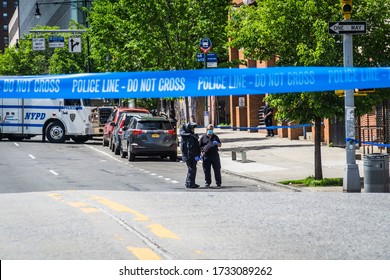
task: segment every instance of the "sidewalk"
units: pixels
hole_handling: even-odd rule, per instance
[[[264,133],[241,131],[234,131],[231,129],[225,129],[215,128],[215,133],[220,137],[222,144],[220,152],[222,172],[253,179],[272,185],[281,186],[278,182],[286,180],[303,179],[310,176],[314,176],[314,142],[311,140],[288,140],[287,138],[271,137],[266,137]],[[329,147],[325,145],[321,147],[323,178],[343,178],[346,161],[345,148]],[[302,191],[320,191],[343,192],[343,186],[333,187],[300,187],[284,186],[284,187]],[[231,150],[235,147],[242,147],[247,150],[246,154],[247,162],[242,162],[240,153],[237,153],[237,160],[232,160]],[[359,175],[363,178],[363,162],[360,160],[356,160],[359,167]],[[206,132],[204,128],[197,128],[196,131],[200,136]]]

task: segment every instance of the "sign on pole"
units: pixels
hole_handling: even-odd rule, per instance
[[[201,50],[203,51],[201,52],[207,53],[211,48],[212,44],[210,39],[208,38],[202,38],[200,41],[199,45]]]
[[[68,45],[69,52],[74,53],[81,53],[82,48],[81,47],[81,38],[79,37],[72,37],[74,38],[69,38]]]
[[[64,37],[49,37],[49,47],[52,48],[60,48],[64,47]]]
[[[208,53],[206,54],[207,60],[207,62],[217,62],[217,54],[215,53]],[[203,53],[198,53],[197,56],[197,61],[200,62],[204,62],[205,60],[205,54]]]
[[[33,50],[36,51],[44,50],[46,49],[45,38],[33,38],[32,40]]]
[[[328,32],[331,34],[366,34],[366,22],[364,21],[345,21],[341,22],[329,22],[328,25]]]

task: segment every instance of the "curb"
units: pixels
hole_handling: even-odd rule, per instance
[[[282,188],[291,190],[295,192],[302,192],[302,189],[291,186],[281,184],[273,182],[271,182],[259,179],[258,178],[247,175],[243,175],[229,170],[221,169],[221,172],[238,177],[252,180],[268,185],[268,186]]]

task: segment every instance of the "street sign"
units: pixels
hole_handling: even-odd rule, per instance
[[[199,45],[201,50],[205,53],[207,53],[211,48],[212,44],[210,39],[208,38],[202,38],[200,41]]]
[[[329,22],[328,25],[328,30],[330,34],[365,34],[367,30],[366,29],[366,22],[364,21],[345,21],[341,22]]]
[[[60,48],[64,47],[64,37],[49,37],[49,48]]]
[[[206,54],[207,58],[207,62],[217,62],[217,54],[215,53],[208,53]],[[198,53],[197,56],[197,61],[200,62],[204,62],[204,53]]]
[[[69,52],[74,53],[81,53],[81,38],[79,37],[72,37],[74,38],[69,38],[68,44],[68,48]]]
[[[46,49],[45,38],[33,38],[32,40],[33,50],[36,51],[44,50]]]
[[[217,68],[218,66],[217,62],[207,62],[207,67],[210,68]]]

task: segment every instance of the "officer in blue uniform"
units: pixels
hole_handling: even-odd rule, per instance
[[[202,153],[203,161],[203,169],[205,177],[205,187],[209,187],[211,183],[211,167],[213,168],[216,184],[219,189],[222,183],[221,174],[221,165],[219,153],[218,151],[221,146],[221,142],[218,136],[214,132],[214,125],[209,124],[206,129],[207,129],[206,134],[200,138],[200,145]]]
[[[186,188],[199,188],[199,185],[195,183],[196,176],[197,170],[197,161],[199,161],[201,152],[199,144],[199,138],[197,134],[195,134],[195,130],[196,124],[191,122],[183,125],[181,129],[180,128],[181,142],[182,159],[186,164],[188,169],[187,171],[186,182],[185,184]]]

